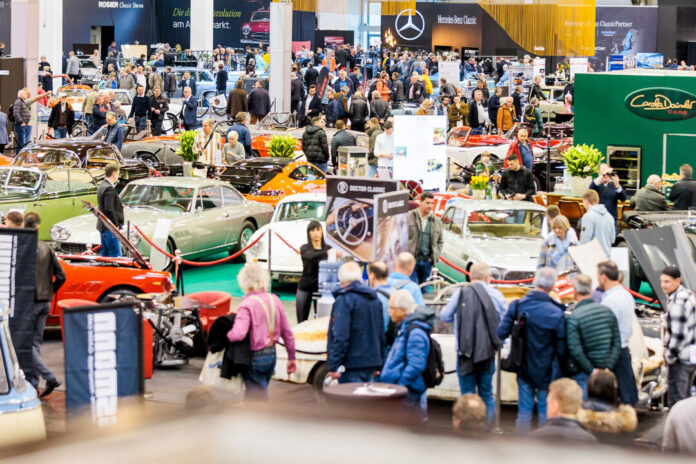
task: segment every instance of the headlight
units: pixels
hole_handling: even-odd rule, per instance
[[[253,255],[258,256],[256,257],[261,256],[265,253],[266,247],[266,241],[265,239],[261,239],[252,246],[249,250],[249,252]],[[252,237],[251,239],[252,241],[256,239],[256,237]]]
[[[491,279],[494,280],[505,280],[505,276],[507,272],[507,270],[508,269],[491,266],[490,271],[491,269]]]
[[[129,233],[129,234],[128,238],[132,245],[136,247],[137,247],[141,239],[141,237],[139,233],[134,229],[136,228],[132,228]]]
[[[50,234],[53,241],[65,241],[69,239],[71,235],[70,231],[67,229],[58,225],[53,225],[50,230]]]

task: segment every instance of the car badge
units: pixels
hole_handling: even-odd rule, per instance
[[[418,38],[423,34],[425,27],[425,21],[423,16],[417,9],[405,9],[398,14],[395,20],[395,29],[398,35],[405,40],[412,41]],[[414,24],[414,18],[418,17]],[[413,11],[416,14],[412,14]]]

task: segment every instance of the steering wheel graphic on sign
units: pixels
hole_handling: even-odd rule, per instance
[[[423,34],[425,27],[425,21],[423,15],[418,10],[412,9],[405,9],[398,14],[395,20],[395,29],[398,35],[405,40],[412,41],[418,38]]]
[[[349,202],[340,206],[336,212],[336,231],[345,244],[355,246],[363,242],[370,232],[369,217],[371,214],[369,205],[362,205]]]

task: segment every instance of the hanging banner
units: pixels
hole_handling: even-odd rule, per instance
[[[657,29],[658,7],[596,7],[595,38],[595,51],[591,61],[592,66],[595,71],[606,71],[607,58],[613,55],[635,55],[639,53],[655,52],[657,45]]]
[[[524,108],[528,100],[531,88],[533,86],[534,82],[535,71],[533,66],[511,65],[509,68],[510,81],[509,79],[509,91],[508,95],[512,96],[517,86],[522,87],[521,98],[521,107]]]
[[[135,396],[144,392],[142,348],[142,317],[136,313],[137,305],[125,303],[110,304],[68,309],[63,314],[66,387],[66,406],[69,419],[76,420],[81,413],[89,414],[93,423],[100,427],[115,424],[119,413],[120,398]]]
[[[396,181],[364,178],[329,176],[327,180],[327,201],[326,234],[325,240],[328,245],[342,250],[361,262],[371,262],[375,260],[377,244],[375,230],[376,224],[375,219],[376,195],[397,191],[398,185]]]
[[[22,229],[0,228],[0,300],[10,312],[9,328],[14,347],[19,363],[27,378],[33,377],[34,368],[32,355],[34,331],[34,306],[37,244],[38,236],[36,230]]]
[[[5,47],[3,53],[6,54],[10,54],[11,48],[11,8],[12,2],[9,0],[0,0],[0,44],[4,44]]]
[[[393,160],[394,172],[394,178],[398,180],[417,180],[425,190],[445,191],[447,179],[446,162],[446,136],[447,120],[446,116],[428,115],[395,115],[394,120],[394,156]]]
[[[376,233],[375,244],[375,259],[385,263],[390,271],[393,271],[397,255],[402,252],[408,251],[408,223],[409,201],[409,192],[404,190],[377,195],[374,198],[375,205],[374,224],[373,229]]]
[[[445,78],[447,83],[450,83],[456,87],[458,87],[460,82],[460,72],[459,63],[455,61],[439,61],[438,66],[439,78]]]

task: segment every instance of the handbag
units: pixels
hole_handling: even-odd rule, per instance
[[[501,370],[518,374],[522,371],[522,362],[524,353],[525,331],[527,316],[526,314],[519,314],[517,301],[515,301],[515,318],[511,332],[511,336],[510,349],[506,356],[501,358]]]
[[[229,379],[221,378],[221,367],[224,356],[225,350],[222,350],[215,353],[208,352],[203,367],[199,376],[199,381],[203,384],[218,389],[234,393],[241,393],[244,389],[244,385],[240,374]]]

